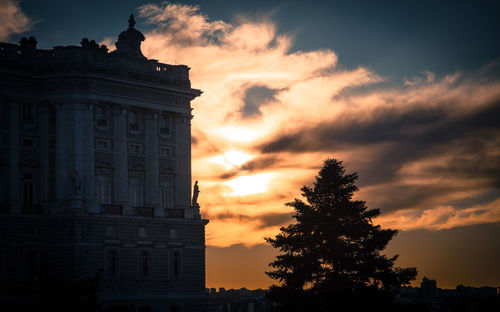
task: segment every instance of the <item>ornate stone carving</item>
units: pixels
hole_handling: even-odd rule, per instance
[[[127,30],[120,33],[118,40],[115,44],[117,50],[111,53],[115,54],[122,55],[139,59],[147,59],[142,53],[140,48],[141,42],[145,40],[144,35],[139,31],[134,28],[135,22],[134,17],[135,16],[131,15],[129,21],[129,26]]]

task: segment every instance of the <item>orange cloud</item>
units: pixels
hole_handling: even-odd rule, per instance
[[[188,64],[191,68],[192,85],[204,91],[203,95],[194,101],[193,140],[193,177],[200,181],[202,213],[212,220],[207,228],[207,244],[219,246],[227,246],[239,243],[252,246],[263,242],[263,237],[275,235],[281,225],[291,221],[291,210],[282,204],[299,196],[301,184],[310,184],[325,157],[336,157],[345,161],[347,168],[360,173],[358,198],[368,201],[369,207],[382,207],[383,215],[377,221],[384,225],[401,229],[439,229],[480,223],[500,221],[498,207],[500,166],[499,162],[500,132],[496,117],[500,112],[500,83],[494,80],[470,78],[455,74],[438,79],[432,72],[424,71],[423,76],[405,79],[400,86],[375,88],[384,78],[363,67],[350,70],[337,68],[337,55],[330,49],[292,52],[293,36],[279,33],[269,17],[257,21],[243,18],[232,24],[221,21],[212,21],[195,6],[164,3],[140,6],[139,13],[155,28],[147,34],[142,47],[145,56],[165,62]]]
[[[11,35],[21,33],[30,30],[34,23],[30,18],[25,15],[20,6],[19,1],[13,0],[0,0],[0,41],[8,41]]]

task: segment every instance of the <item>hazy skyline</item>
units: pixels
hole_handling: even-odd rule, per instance
[[[193,102],[193,179],[199,180],[202,215],[210,220],[207,230],[207,287],[267,287],[271,282],[263,273],[276,252],[264,244],[263,236],[274,236],[280,227],[291,221],[291,209],[283,204],[299,196],[301,184],[310,184],[326,157],[342,159],[347,169],[360,173],[358,199],[366,200],[369,208],[381,208],[383,215],[374,221],[384,226],[403,230],[389,247],[389,253],[400,253],[400,266],[416,266],[419,270],[418,282],[424,275],[437,280],[440,287],[453,287],[458,284],[499,286],[500,280],[498,236],[500,232],[500,44],[497,39],[500,34],[499,5],[487,1],[474,5],[459,2],[419,3],[407,7],[395,1],[377,5],[367,1],[356,1],[349,5],[318,1],[306,5],[298,1],[285,2],[182,1],[178,3],[130,1],[117,3],[103,2],[26,1],[18,2],[2,0],[0,41],[18,41],[20,37],[34,35],[42,48],[79,43],[84,36],[105,44],[112,50],[119,33],[126,27],[129,13],[136,14],[137,27],[147,37],[142,46],[143,55],[164,63],[189,65],[192,85],[205,93]]]

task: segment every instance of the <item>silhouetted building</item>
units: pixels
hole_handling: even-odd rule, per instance
[[[460,285],[453,289],[444,289],[438,288],[435,280],[431,280],[424,277],[421,283],[421,288],[409,286],[401,287],[396,297],[396,300],[404,311],[441,312],[452,311],[496,311],[500,310],[500,300],[496,288],[492,287],[467,287]]]
[[[437,292],[437,285],[436,280],[426,279],[428,278],[424,277],[421,283],[421,293],[423,298],[432,298],[436,296]]]
[[[213,287],[209,293],[209,310],[212,312],[267,312],[271,310],[271,303],[267,296],[267,291],[262,289],[250,290],[245,288],[224,290],[226,289],[220,287],[218,293]]]
[[[130,304],[155,311],[199,311],[205,306],[205,252],[204,229],[208,221],[201,219],[197,203],[191,204],[191,101],[202,93],[191,88],[187,66],[163,64],[143,56],[139,48],[145,36],[133,27],[135,22],[131,16],[128,29],[119,34],[116,51],[109,53],[106,47],[84,38],[79,46],[57,46],[49,50],[37,49],[35,38],[23,38],[19,44],[0,43],[0,277],[3,286],[22,281],[35,284],[43,277],[56,276],[71,280],[87,279],[99,273],[102,277],[98,296],[103,305]]]

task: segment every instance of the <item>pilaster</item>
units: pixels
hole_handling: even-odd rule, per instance
[[[61,103],[56,103],[56,132],[55,169],[55,185],[56,201],[63,206],[67,198],[67,187],[69,183],[68,172],[68,163],[69,159],[68,154],[69,149],[68,147],[69,133],[66,106]]]
[[[176,189],[175,205],[177,209],[188,209],[191,205],[191,126],[190,124],[191,116],[186,114],[180,115],[180,114],[175,118],[176,132],[176,145],[177,149],[176,154],[176,176],[175,191]]]
[[[11,208],[11,214],[21,214],[20,189],[20,170],[19,166],[20,144],[20,125],[19,104],[15,102],[9,102],[9,201]]]
[[[48,103],[42,103],[38,106],[39,116],[39,136],[40,158],[40,200],[42,204],[47,204],[49,200],[50,188],[50,176],[49,169],[50,165],[49,160],[49,110]]]
[[[146,140],[145,144],[146,154],[145,189],[145,205],[151,207],[159,207],[160,202],[159,195],[159,161],[158,138],[158,114],[155,112],[145,112],[145,130]],[[155,215],[160,216],[165,215],[159,209],[155,209]]]
[[[131,214],[134,212],[129,211],[128,202],[128,174],[127,139],[127,118],[126,109],[121,107],[114,107],[112,111],[114,130],[114,152],[113,156],[114,160],[113,181],[113,203],[123,205],[125,214]]]

